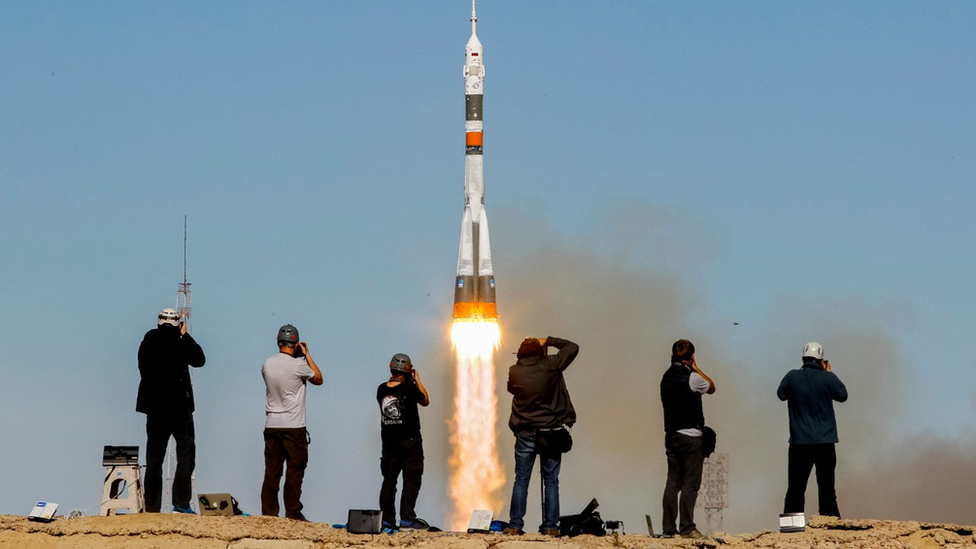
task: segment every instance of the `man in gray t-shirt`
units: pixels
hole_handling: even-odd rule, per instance
[[[284,491],[285,517],[297,520],[308,521],[301,512],[303,507],[300,500],[304,475],[308,460],[308,444],[305,407],[306,381],[318,386],[323,383],[323,375],[309,354],[307,343],[299,341],[298,329],[289,324],[281,327],[277,335],[279,353],[267,359],[262,366],[262,376],[266,385],[266,420],[264,432],[265,448],[265,471],[261,494],[262,515],[278,516],[279,510],[278,492],[284,467],[287,462]]]

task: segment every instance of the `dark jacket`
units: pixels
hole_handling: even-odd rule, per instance
[[[838,442],[837,426],[832,401],[845,402],[849,396],[846,387],[834,373],[824,370],[817,361],[804,361],[802,368],[788,372],[782,381],[777,391],[778,399],[788,401],[790,435],[789,444],[818,444]]]
[[[575,359],[579,351],[578,345],[570,341],[549,336],[546,341],[547,345],[560,349],[556,355],[541,357],[537,356],[520,359],[510,368],[507,389],[513,395],[512,408],[509,425],[513,432],[539,428],[551,428],[566,424],[572,426],[576,421],[576,414],[565,383],[563,372]]]
[[[188,366],[201,367],[205,364],[205,357],[202,349],[189,334],[181,335],[178,327],[164,324],[146,333],[138,352],[138,361],[141,378],[135,411],[147,414],[163,414],[189,417],[194,410],[192,387]]]
[[[666,433],[671,433],[690,428],[701,429],[704,425],[702,395],[692,390],[689,383],[692,369],[688,366],[680,362],[674,362],[663,375],[660,387],[660,392],[664,413],[664,424]]]

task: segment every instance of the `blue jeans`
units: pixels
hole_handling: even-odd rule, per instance
[[[510,526],[524,530],[524,520],[530,479],[536,458],[535,447],[535,431],[528,430],[516,433],[515,452],[515,478],[510,509]],[[560,512],[559,505],[559,489],[558,478],[561,462],[561,453],[554,456],[540,456],[540,465],[542,473],[545,497],[543,508],[543,521],[540,529],[556,529]]]

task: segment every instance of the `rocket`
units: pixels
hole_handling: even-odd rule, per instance
[[[497,318],[495,298],[495,283],[492,264],[487,216],[485,210],[483,162],[483,98],[485,69],[483,61],[483,47],[476,34],[476,23],[475,0],[472,0],[471,35],[465,47],[465,63],[463,69],[465,92],[465,148],[464,202],[454,299],[453,318]]]

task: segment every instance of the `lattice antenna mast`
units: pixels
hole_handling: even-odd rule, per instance
[[[703,508],[705,512],[708,534],[722,530],[724,509],[729,507],[728,488],[729,464],[729,455],[724,453],[714,453],[704,461],[703,468],[702,484],[696,504],[696,508]]]
[[[191,309],[191,295],[190,284],[187,280],[187,218],[185,214],[184,219],[183,266],[183,280],[179,285],[177,296],[176,309],[181,320],[190,333]],[[165,465],[167,473],[165,485],[165,499],[162,505],[167,506],[171,505],[172,497],[172,488],[175,477],[175,472],[177,464],[175,440],[170,440],[168,444],[167,460]],[[195,472],[191,477],[191,500],[190,505],[192,509],[196,499]]]
[[[183,255],[183,280],[179,285],[176,308],[181,320],[186,326],[188,332],[191,332],[191,295],[190,284],[187,280],[187,216],[184,216],[184,232]]]

